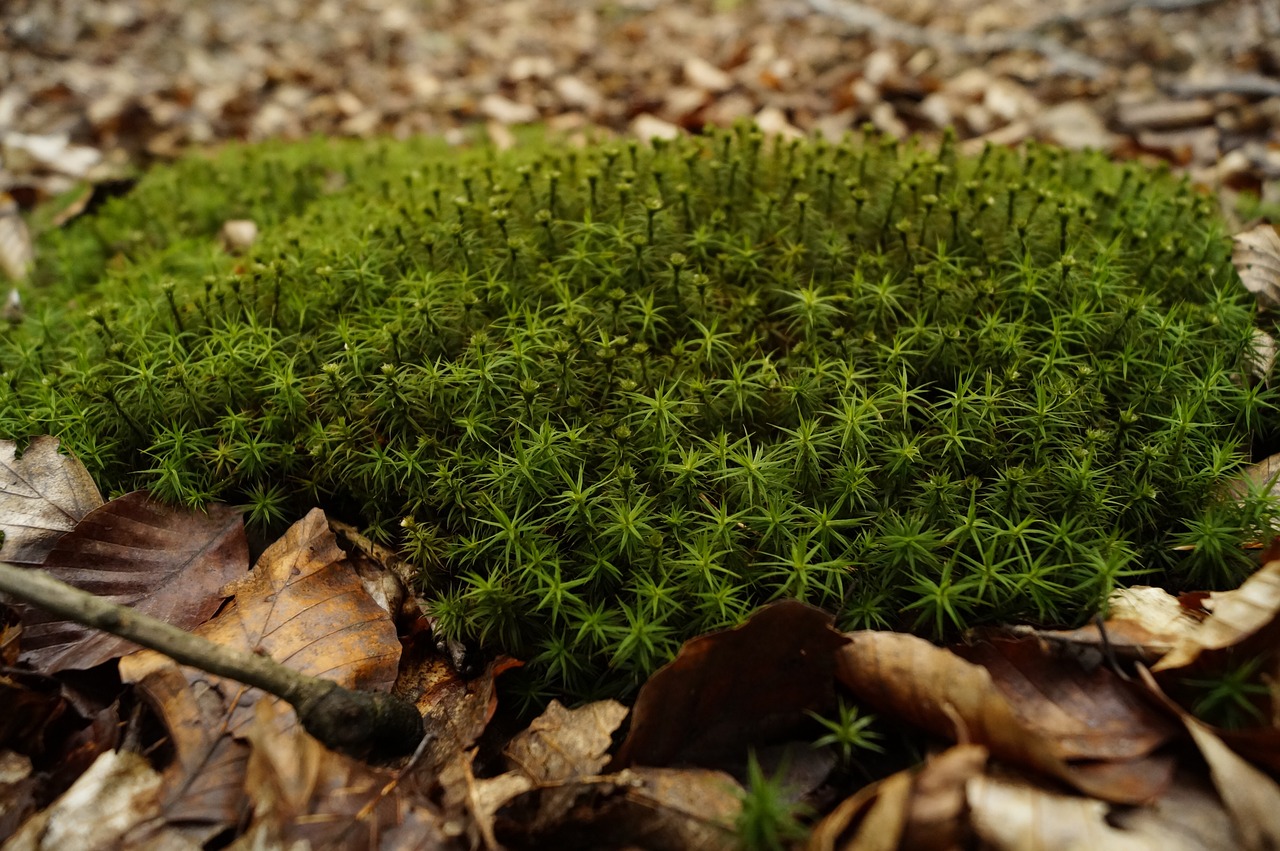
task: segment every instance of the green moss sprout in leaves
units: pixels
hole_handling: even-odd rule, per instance
[[[770,776],[760,764],[754,751],[748,755],[746,784],[742,797],[742,805],[736,823],[739,845],[746,851],[782,851],[809,834],[800,818],[807,813],[805,807],[792,801],[783,779],[785,772],[781,767],[776,776]]]
[[[853,762],[856,752],[862,750],[879,753],[884,751],[880,743],[881,735],[871,727],[875,722],[874,716],[862,713],[859,707],[841,700],[837,705],[837,715],[831,719],[815,713],[809,713],[827,732],[813,742],[815,747],[830,747],[834,749],[843,765],[848,766]]]
[[[757,604],[794,596],[836,612],[841,626],[912,629],[937,638],[995,619],[1078,623],[1120,582],[1230,585],[1248,569],[1238,545],[1272,523],[1276,500],[1264,493],[1224,502],[1222,483],[1274,440],[1275,391],[1244,379],[1256,318],[1209,200],[1169,174],[1036,145],[961,156],[951,138],[934,148],[866,134],[837,143],[773,140],[745,126],[662,143],[604,142],[579,149],[535,137],[509,152],[452,149],[435,140],[310,143],[232,148],[151,171],[130,194],[44,238],[27,320],[0,343],[0,431],[6,438],[56,433],[110,492],[146,487],[168,501],[196,506],[214,499],[245,506],[252,524],[277,527],[317,503],[397,547],[419,568],[424,594],[447,637],[483,641],[524,658],[530,696],[625,694],[694,633],[739,623]],[[246,256],[219,250],[217,229],[229,218],[255,219],[263,236]]]

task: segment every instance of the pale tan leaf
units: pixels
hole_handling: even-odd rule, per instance
[[[58,453],[59,440],[49,436],[39,436],[32,440],[19,458],[15,441],[0,441],[0,529],[4,534],[4,542],[0,550],[0,559],[19,564],[41,564],[58,539],[73,528],[91,510],[104,503],[94,481],[77,458]]]
[[[20,282],[25,280],[34,261],[34,249],[30,233],[22,217],[17,202],[7,193],[0,193],[0,269],[11,281]]]
[[[1153,851],[1205,851],[1234,849],[1236,840],[1229,830],[1220,835],[1207,837],[1186,832],[1178,821],[1150,817],[1119,826],[1116,818],[1131,811],[1119,811],[1105,802],[1085,797],[1060,794],[1017,778],[980,775],[969,781],[966,791],[973,831],[982,842],[982,848],[994,851],[1021,851],[1032,848],[1042,851]]]
[[[1194,631],[1179,640],[1172,649],[1151,669],[1156,672],[1186,667],[1200,658],[1202,654],[1235,648],[1245,643],[1268,645],[1280,629],[1277,616],[1280,611],[1280,561],[1271,561],[1253,574],[1237,589],[1211,594],[1202,604],[1212,612]]]
[[[1234,237],[1233,263],[1245,288],[1257,298],[1260,306],[1267,309],[1280,308],[1280,236],[1272,224],[1263,223]]]
[[[565,782],[598,774],[608,761],[614,733],[628,713],[628,708],[613,700],[598,701],[570,711],[554,699],[543,713],[508,743],[504,752],[512,766],[540,786],[552,786],[543,791],[530,829],[538,830],[558,822],[573,805],[577,797],[575,788],[565,786]]]
[[[1239,835],[1238,847],[1246,851],[1270,851],[1280,847],[1280,786],[1269,776],[1230,748],[1211,729],[1165,695],[1150,671],[1139,665],[1138,675],[1154,697],[1180,718],[1208,766],[1213,783]]]
[[[127,751],[107,751],[100,756],[80,778],[48,808],[29,819],[5,845],[5,851],[98,851],[105,848],[132,847],[126,841],[129,834],[157,814],[162,779],[142,755]],[[176,842],[166,847],[176,849],[184,846]],[[199,846],[187,844],[193,850]]]

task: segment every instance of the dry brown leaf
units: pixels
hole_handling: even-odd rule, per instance
[[[1091,623],[1077,629],[1068,631],[1040,630],[1028,627],[1014,627],[1009,630],[1014,635],[1031,635],[1061,648],[1069,655],[1073,655],[1088,667],[1102,664],[1108,655],[1152,663],[1168,653],[1177,641],[1192,634],[1199,626],[1200,620],[1174,596],[1159,587],[1134,586],[1114,591],[1107,602],[1107,618],[1103,624]]]
[[[279,847],[292,848],[303,842],[309,849],[371,849],[383,849],[388,832],[405,826],[406,816],[416,811],[413,848],[427,849],[444,847],[447,841],[439,818],[423,804],[416,804],[405,797],[390,771],[379,769],[329,750],[295,724],[278,702],[259,701],[255,708],[255,717],[247,732],[252,749],[249,757],[245,793],[255,809],[251,832],[268,838]],[[402,835],[401,843],[410,837]]]
[[[235,598],[213,619],[194,631],[199,636],[246,653],[262,653],[297,671],[332,680],[347,688],[386,693],[395,682],[401,646],[388,614],[369,596],[329,529],[322,510],[314,509],[264,552],[252,572],[227,590]],[[205,682],[228,696],[228,730],[239,735],[251,719],[260,691],[187,668],[187,675],[193,684]],[[129,676],[134,666],[149,670],[151,651],[143,651],[121,661],[122,676]]]
[[[631,731],[619,749],[614,766],[685,764],[710,764],[727,755],[737,760],[747,744],[756,743],[804,719],[809,711],[822,711],[834,702],[833,679],[836,652],[847,640],[832,628],[832,615],[797,601],[782,601],[762,608],[739,627],[697,637],[685,643],[675,659],[651,676],[641,689],[635,701]]]
[[[74,529],[61,537],[45,558],[43,568],[55,578],[188,631],[211,618],[226,598],[226,586],[244,575],[249,553],[241,514],[228,506],[210,505],[202,513],[160,504],[139,490],[89,512]],[[24,622],[23,660],[46,672],[89,668],[137,650],[131,642],[58,617],[36,607],[17,604]]]
[[[513,837],[526,847],[555,848],[581,844],[581,837],[589,837],[590,847],[642,847],[688,851],[735,851],[742,846],[733,825],[741,808],[742,789],[730,775],[714,770],[637,767],[602,777],[582,779],[565,789],[581,801],[561,824],[539,834],[524,834],[529,821],[522,818],[524,801],[517,795],[504,811],[506,825],[499,838]]]
[[[809,851],[897,851],[905,828],[912,785],[912,774],[906,770],[864,788],[841,803],[812,829],[804,847]]]
[[[1100,760],[1132,760],[1146,757],[1175,737],[1176,729],[1166,716],[1158,712],[1128,683],[1103,666],[1085,670],[1076,664],[1048,657],[1039,642],[1032,640],[1011,641],[995,639],[957,648],[954,652],[968,661],[979,664],[989,672],[994,683],[1030,729],[1053,742],[1053,748],[1058,757],[1069,762]]]
[[[537,832],[558,821],[573,805],[575,798],[572,788],[564,788],[565,782],[598,774],[608,761],[614,733],[627,715],[628,709],[617,701],[603,700],[570,710],[553,700],[543,713],[508,743],[503,752],[514,768],[541,786],[554,786],[543,791],[537,814],[529,828]]]
[[[227,707],[223,695],[202,682],[193,686],[176,662],[157,654],[140,654],[122,661],[121,672],[123,681],[133,682],[164,722],[169,732],[175,758],[163,771],[164,783],[161,799],[161,818],[195,842],[202,844],[224,830],[241,822],[248,808],[243,789],[250,748],[226,733]]]
[[[987,749],[977,745],[959,745],[930,758],[914,779],[912,796],[901,847],[923,851],[949,851],[960,847],[966,832],[967,805],[965,787],[974,777],[981,776],[989,758]]]
[[[410,643],[397,684],[397,692],[404,696],[414,696],[415,705],[424,718],[424,728],[427,732],[424,748],[411,769],[414,783],[425,786],[435,783],[436,777],[463,752],[475,745],[497,709],[496,676],[521,664],[507,656],[490,662],[478,676],[463,679],[451,663],[424,640]]]
[[[19,458],[15,441],[0,441],[0,532],[4,532],[4,542],[0,550],[0,558],[13,563],[39,565],[59,538],[73,528],[89,511],[102,505],[103,501],[94,482],[78,459],[58,453],[58,439],[40,435],[32,440]]]
[[[1096,708],[1107,713],[1098,719],[1076,714],[1071,707],[1061,706],[1014,681],[998,684],[990,671],[916,637],[892,633],[862,632],[849,634],[850,644],[838,652],[837,677],[855,696],[881,712],[940,736],[987,746],[994,757],[1053,775],[1090,795],[1126,804],[1153,800],[1170,781],[1173,763],[1148,753],[1167,735],[1156,728],[1148,728],[1149,718],[1109,694]],[[1062,683],[1047,682],[1060,698],[1086,695],[1073,677],[1067,677]],[[1092,735],[1089,728],[1101,722],[1114,734],[1135,736],[1135,741],[1115,743]]]
[[[1260,306],[1266,309],[1275,309],[1280,306],[1280,235],[1273,224],[1262,223],[1248,231],[1235,235],[1232,259],[1241,280],[1247,290],[1255,295]]]
[[[1194,631],[1180,639],[1171,651],[1152,667],[1153,673],[1183,668],[1195,663],[1206,655],[1228,650],[1248,652],[1252,648],[1262,650],[1274,647],[1274,642],[1280,635],[1280,621],[1276,618],[1280,610],[1280,561],[1270,561],[1248,578],[1239,588],[1229,591],[1212,593],[1203,603],[1211,613]]]

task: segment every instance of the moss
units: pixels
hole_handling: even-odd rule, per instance
[[[0,429],[6,436],[57,433],[109,490],[143,487],[188,505],[216,498],[248,505],[254,523],[281,523],[315,502],[356,517],[415,562],[441,628],[529,658],[532,695],[625,692],[693,633],[737,622],[758,602],[789,595],[838,610],[841,626],[908,628],[939,636],[994,619],[1076,622],[1121,581],[1142,572],[1165,584],[1233,582],[1246,567],[1237,545],[1273,511],[1267,497],[1215,503],[1213,490],[1245,461],[1273,395],[1239,380],[1254,321],[1209,201],[1168,175],[1038,146],[959,157],[949,139],[939,151],[872,137],[839,145],[774,142],[745,127],[665,144],[608,143],[581,150],[534,142],[508,154],[452,151],[428,141],[239,148],[151,172],[132,194],[45,240],[33,316],[3,345]],[[255,218],[265,235],[247,259],[221,254],[213,236],[226,218]]]

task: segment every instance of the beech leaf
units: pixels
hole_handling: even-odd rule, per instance
[[[104,503],[94,482],[78,459],[58,453],[59,440],[50,436],[38,436],[31,441],[21,456],[17,456],[17,444],[10,440],[0,441],[0,529],[4,534],[4,542],[0,550],[0,558],[11,563],[40,565],[58,539],[73,528],[90,511]]]
[[[1260,306],[1270,310],[1280,307],[1280,236],[1273,225],[1264,223],[1234,236],[1233,263],[1246,289],[1257,297]]]
[[[838,652],[837,677],[856,697],[882,713],[941,736],[986,746],[995,757],[1052,775],[1088,794],[1119,803],[1141,803],[1155,798],[1171,781],[1173,762],[1150,753],[1169,736],[1168,727],[1151,710],[1117,697],[1105,682],[1094,683],[1061,669],[1035,673],[1039,665],[1047,669],[1053,664],[1047,655],[1037,663],[1025,658],[999,662],[998,674],[913,636],[893,633],[859,632],[849,634],[850,643]],[[1098,688],[1104,689],[1101,697],[1089,693]]]
[[[126,495],[88,513],[75,528],[59,539],[46,557],[43,568],[55,578],[188,631],[209,620],[226,598],[226,585],[244,575],[249,556],[240,513],[227,506],[212,505],[200,513],[153,502],[144,491]],[[23,660],[48,672],[89,668],[137,650],[131,642],[55,616],[36,607],[17,604],[23,623]]]

